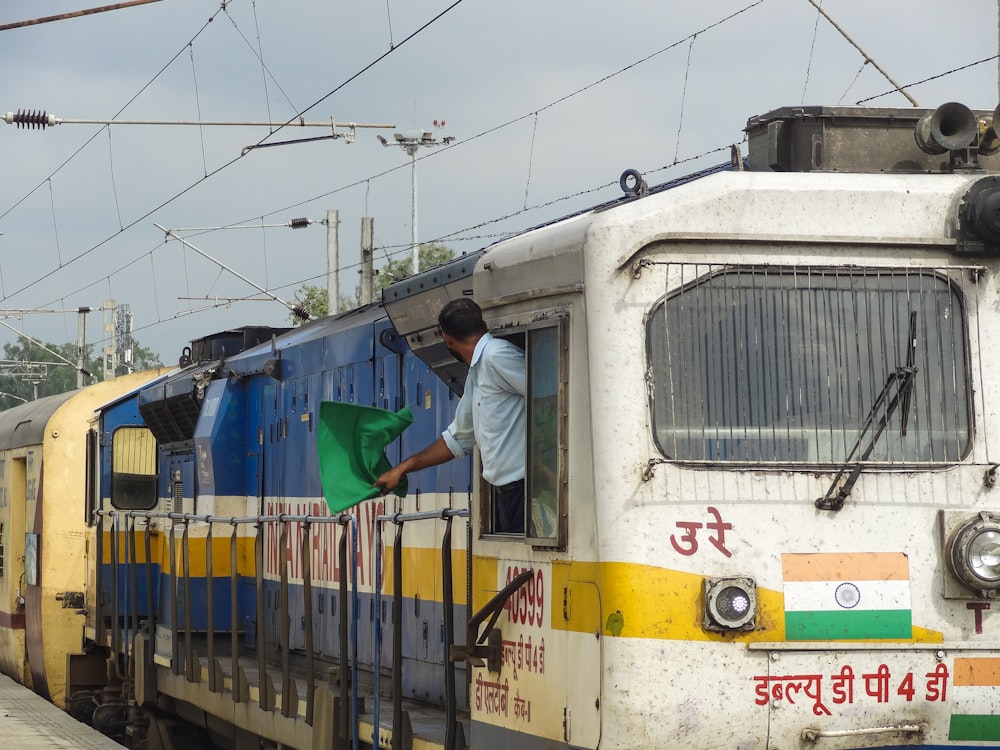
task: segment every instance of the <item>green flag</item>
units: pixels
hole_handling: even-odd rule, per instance
[[[379,496],[380,490],[372,486],[376,478],[392,466],[385,454],[385,447],[398,437],[413,421],[412,413],[405,407],[396,413],[376,408],[347,403],[326,401],[321,402],[317,435],[321,482],[328,505],[333,513],[338,513],[361,502]],[[406,495],[407,485],[405,477],[393,491],[401,497]]]

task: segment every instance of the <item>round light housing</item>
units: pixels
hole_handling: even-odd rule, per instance
[[[703,628],[712,631],[754,630],[757,600],[755,581],[748,577],[728,577],[726,578],[704,578],[704,601]]]
[[[1000,518],[989,513],[983,512],[958,527],[949,539],[948,556],[951,570],[954,575],[963,585],[984,597],[993,598],[1000,589]]]

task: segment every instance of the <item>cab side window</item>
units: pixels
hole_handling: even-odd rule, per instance
[[[562,476],[562,446],[564,439],[561,416],[564,410],[560,408],[562,370],[561,365],[560,326],[549,326],[528,331],[528,389],[527,408],[528,412],[526,504],[526,537],[536,545],[555,546],[560,543],[560,531]]]
[[[156,504],[157,494],[157,443],[151,431],[147,427],[129,426],[116,429],[112,437],[111,464],[111,502],[114,507],[120,509],[150,509]]]
[[[525,530],[522,539],[535,547],[564,547],[566,542],[566,482],[565,478],[566,408],[566,358],[567,322],[565,316],[554,316],[548,320],[504,337],[525,351],[527,372],[526,423]],[[484,518],[494,519],[493,497],[490,493],[490,506]]]

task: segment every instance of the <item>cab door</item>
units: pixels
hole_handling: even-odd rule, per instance
[[[527,445],[525,489],[525,531],[521,534],[495,533],[490,523],[494,516],[489,486],[480,481],[480,498],[473,520],[480,537],[474,562],[474,611],[480,611],[496,592],[523,581],[505,601],[493,633],[485,634],[487,644],[499,648],[500,661],[473,669],[471,704],[474,744],[510,746],[541,741],[548,747],[597,748],[601,734],[601,600],[594,551],[584,547],[571,548],[570,522],[573,512],[582,520],[587,512],[583,496],[571,506],[570,464],[575,460],[586,469],[586,437],[572,434],[569,419],[569,316],[566,310],[553,310],[508,337],[525,350],[527,369]],[[574,458],[573,446],[583,453]]]

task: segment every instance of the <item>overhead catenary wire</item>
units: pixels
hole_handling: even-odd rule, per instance
[[[764,0],[758,0],[711,24],[629,64],[622,68],[558,98],[538,110],[543,111],[551,108],[589,90],[650,60],[693,39],[709,30],[735,18],[761,4]],[[510,219],[527,212],[549,207],[553,205],[615,186],[617,182],[609,182],[560,197],[470,226],[429,241],[440,242],[476,229]],[[379,178],[406,167],[406,164],[389,168],[363,179],[265,214],[269,216],[296,208],[358,186],[362,183],[369,185],[371,180]],[[537,114],[532,112],[514,118],[449,146],[445,150],[473,141],[522,121]],[[650,170],[647,174],[653,173],[704,157],[709,154],[730,149],[725,145],[685,159],[676,158],[669,164]],[[401,246],[390,255],[385,246],[380,247],[387,259],[405,252],[411,245]],[[487,236],[488,239],[496,239],[516,234],[516,230]],[[321,278],[324,274],[318,274],[302,281],[309,281]],[[427,153],[417,159],[431,158],[432,154]],[[348,270],[361,266],[356,264],[343,269]],[[290,288],[290,284],[276,288]],[[248,219],[233,224],[244,224]]]
[[[15,296],[24,292],[51,276],[62,268],[87,256],[122,232],[135,226],[149,217],[157,211],[170,204],[216,174],[221,172],[244,157],[245,152],[226,162],[144,213],[132,221],[117,233],[110,235],[75,256],[65,263],[32,281],[13,292],[10,296]],[[413,39],[463,2],[465,0],[455,0],[451,4],[406,36],[398,45],[378,56],[308,107],[271,132],[268,137],[279,131],[286,126],[295,124],[297,120],[302,123],[304,114],[314,108]],[[222,9],[220,7],[197,33],[200,34]],[[266,141],[266,136],[255,145],[260,145]],[[139,93],[152,84],[150,80]],[[171,62],[179,57],[180,51],[172,58]],[[1,220],[12,208],[0,215]],[[140,94],[136,93],[129,102],[133,101]],[[19,201],[17,205],[26,200],[26,196]],[[87,140],[87,144],[92,140],[96,134]],[[153,80],[163,72],[164,67]],[[77,153],[85,147],[81,146]],[[124,106],[118,113],[124,111]]]
[[[201,103],[198,85],[197,70],[194,58],[194,45],[189,43],[188,47],[191,66],[197,116],[198,121],[201,121]],[[208,173],[207,159],[203,126],[199,125],[199,136],[200,140],[204,175]]]
[[[32,195],[50,179],[57,174],[74,159],[102,132],[98,130],[89,137],[73,152],[56,167],[50,174],[16,202],[0,214],[0,219],[4,218]],[[112,119],[113,120],[123,112],[177,60],[186,48],[186,43],[176,54],[121,107]],[[207,20],[188,42],[188,45],[200,36],[222,10],[220,9]]]
[[[123,227],[120,205],[115,177],[113,148],[112,141],[111,128],[107,129],[108,138],[109,170],[113,195],[114,199],[115,207],[119,225],[119,232]]]
[[[1000,54],[998,54],[969,63],[928,77],[911,83],[905,84],[903,88],[912,88],[973,67],[1000,59]],[[871,96],[859,100],[855,103],[859,105],[872,101],[897,92],[896,88]]]
[[[58,225],[56,215],[55,202],[51,179],[48,180],[49,194],[54,236],[56,250],[60,269],[63,265],[59,238]]]
[[[573,195],[563,196],[552,201],[545,202],[529,208],[527,204],[527,200],[525,200],[525,206],[524,211],[514,212],[514,213],[492,219],[491,220],[474,225],[472,228],[476,228],[485,226],[489,226],[490,224],[497,223],[501,221],[529,210],[535,210],[539,208],[543,208],[564,200],[568,200],[572,198],[586,193],[604,189],[613,185],[613,183],[607,183],[591,189],[572,194]],[[360,183],[353,183],[349,186],[345,186],[334,191],[329,191],[325,193],[321,196],[319,196],[305,200],[294,205],[302,205],[309,202],[316,200],[324,196],[327,196],[338,192],[343,189],[347,189],[356,185]],[[452,237],[456,235],[461,234],[468,232],[471,228],[467,228],[462,230],[456,230],[455,232],[447,234],[441,237],[444,238]],[[537,110],[531,114],[537,117],[537,113],[547,108],[556,104],[562,100],[558,100],[551,103],[541,110]],[[392,168],[394,169],[386,170],[378,175],[373,176],[378,177],[393,171],[397,168]],[[498,127],[502,127],[508,124],[524,119],[524,117],[516,119]],[[503,236],[503,233],[493,235],[481,235],[490,238],[498,236]],[[372,177],[365,179],[366,184],[370,184]],[[691,40],[693,43],[693,40],[691,36],[685,38],[685,40]],[[484,131],[484,133],[478,134],[481,136],[492,131]],[[662,167],[659,169],[665,169],[671,165],[667,165],[667,167]],[[586,87],[580,90],[581,91],[585,90],[590,87]],[[474,138],[480,136],[473,136],[475,137],[466,140],[473,140]],[[134,226],[134,222],[128,226]],[[151,264],[152,262],[152,257],[150,252]],[[290,123],[283,123],[287,126]],[[619,72],[624,72],[627,68],[621,71]],[[124,232],[124,227],[120,229]],[[755,6],[760,3],[754,3]],[[572,96],[575,94],[571,94],[567,96]],[[294,127],[295,124],[296,123],[291,123]],[[682,39],[680,43],[684,43]],[[405,246],[402,246],[404,250],[405,250]],[[910,84],[911,86],[916,84]],[[716,150],[722,150],[721,148]],[[150,214],[146,214],[147,217]],[[13,293],[17,295],[17,292]],[[430,154],[427,155],[429,158]],[[268,215],[273,215],[269,213]],[[690,46],[689,49],[690,52]],[[675,155],[676,158],[676,152]]]
[[[596,86],[629,70],[634,67],[655,57],[687,41],[689,42],[689,61],[690,59],[690,49],[693,42],[697,35],[703,33],[740,15],[750,9],[761,4],[762,0],[758,0],[758,2],[753,3],[688,36],[678,40],[674,43],[658,50],[632,63],[617,71],[576,90],[551,102],[539,111],[553,107]],[[526,115],[507,122],[502,125],[484,132],[467,140],[473,140],[476,138],[481,137],[500,128],[521,120],[530,115]],[[568,199],[574,196],[566,196],[556,201]],[[381,174],[387,174],[395,169],[386,170]],[[488,225],[493,222],[487,222],[476,226]],[[674,163],[680,163],[675,154]],[[494,221],[499,221],[510,216],[506,217],[502,217]],[[460,230],[457,234],[463,233],[468,230]],[[541,205],[550,205],[554,202],[549,202]],[[535,112],[530,114],[537,116]],[[599,189],[602,189],[607,186],[603,186]],[[334,191],[329,191],[327,195]],[[573,195],[579,195],[579,193]]]
[[[536,110],[513,117],[473,135],[457,140],[445,149],[428,152],[416,157],[417,161],[438,156],[451,149],[466,145],[531,118],[537,118],[538,114],[561,104],[641,65],[727,22],[731,21],[752,9],[762,4],[764,0],[756,1],[710,24],[628,64],[621,68],[557,98]],[[366,177],[265,213],[264,216],[272,216],[279,213],[285,213],[316,201],[324,199],[406,168],[407,164],[388,168]],[[555,203],[595,191],[616,183],[609,183],[598,188],[587,189],[538,205],[533,208],[547,207]],[[678,165],[717,151],[728,149],[728,145],[705,152],[699,156],[674,161]],[[521,210],[475,226],[481,226],[500,221],[525,212]],[[654,172],[668,169],[672,164],[655,168]],[[245,219],[235,223],[244,223],[251,219]]]
[[[22,338],[65,363],[93,378],[93,375],[87,370],[78,368],[76,363],[68,359],[62,355],[48,347],[40,341],[30,336],[5,322],[4,318],[0,318],[0,325],[16,334],[20,338]]]

